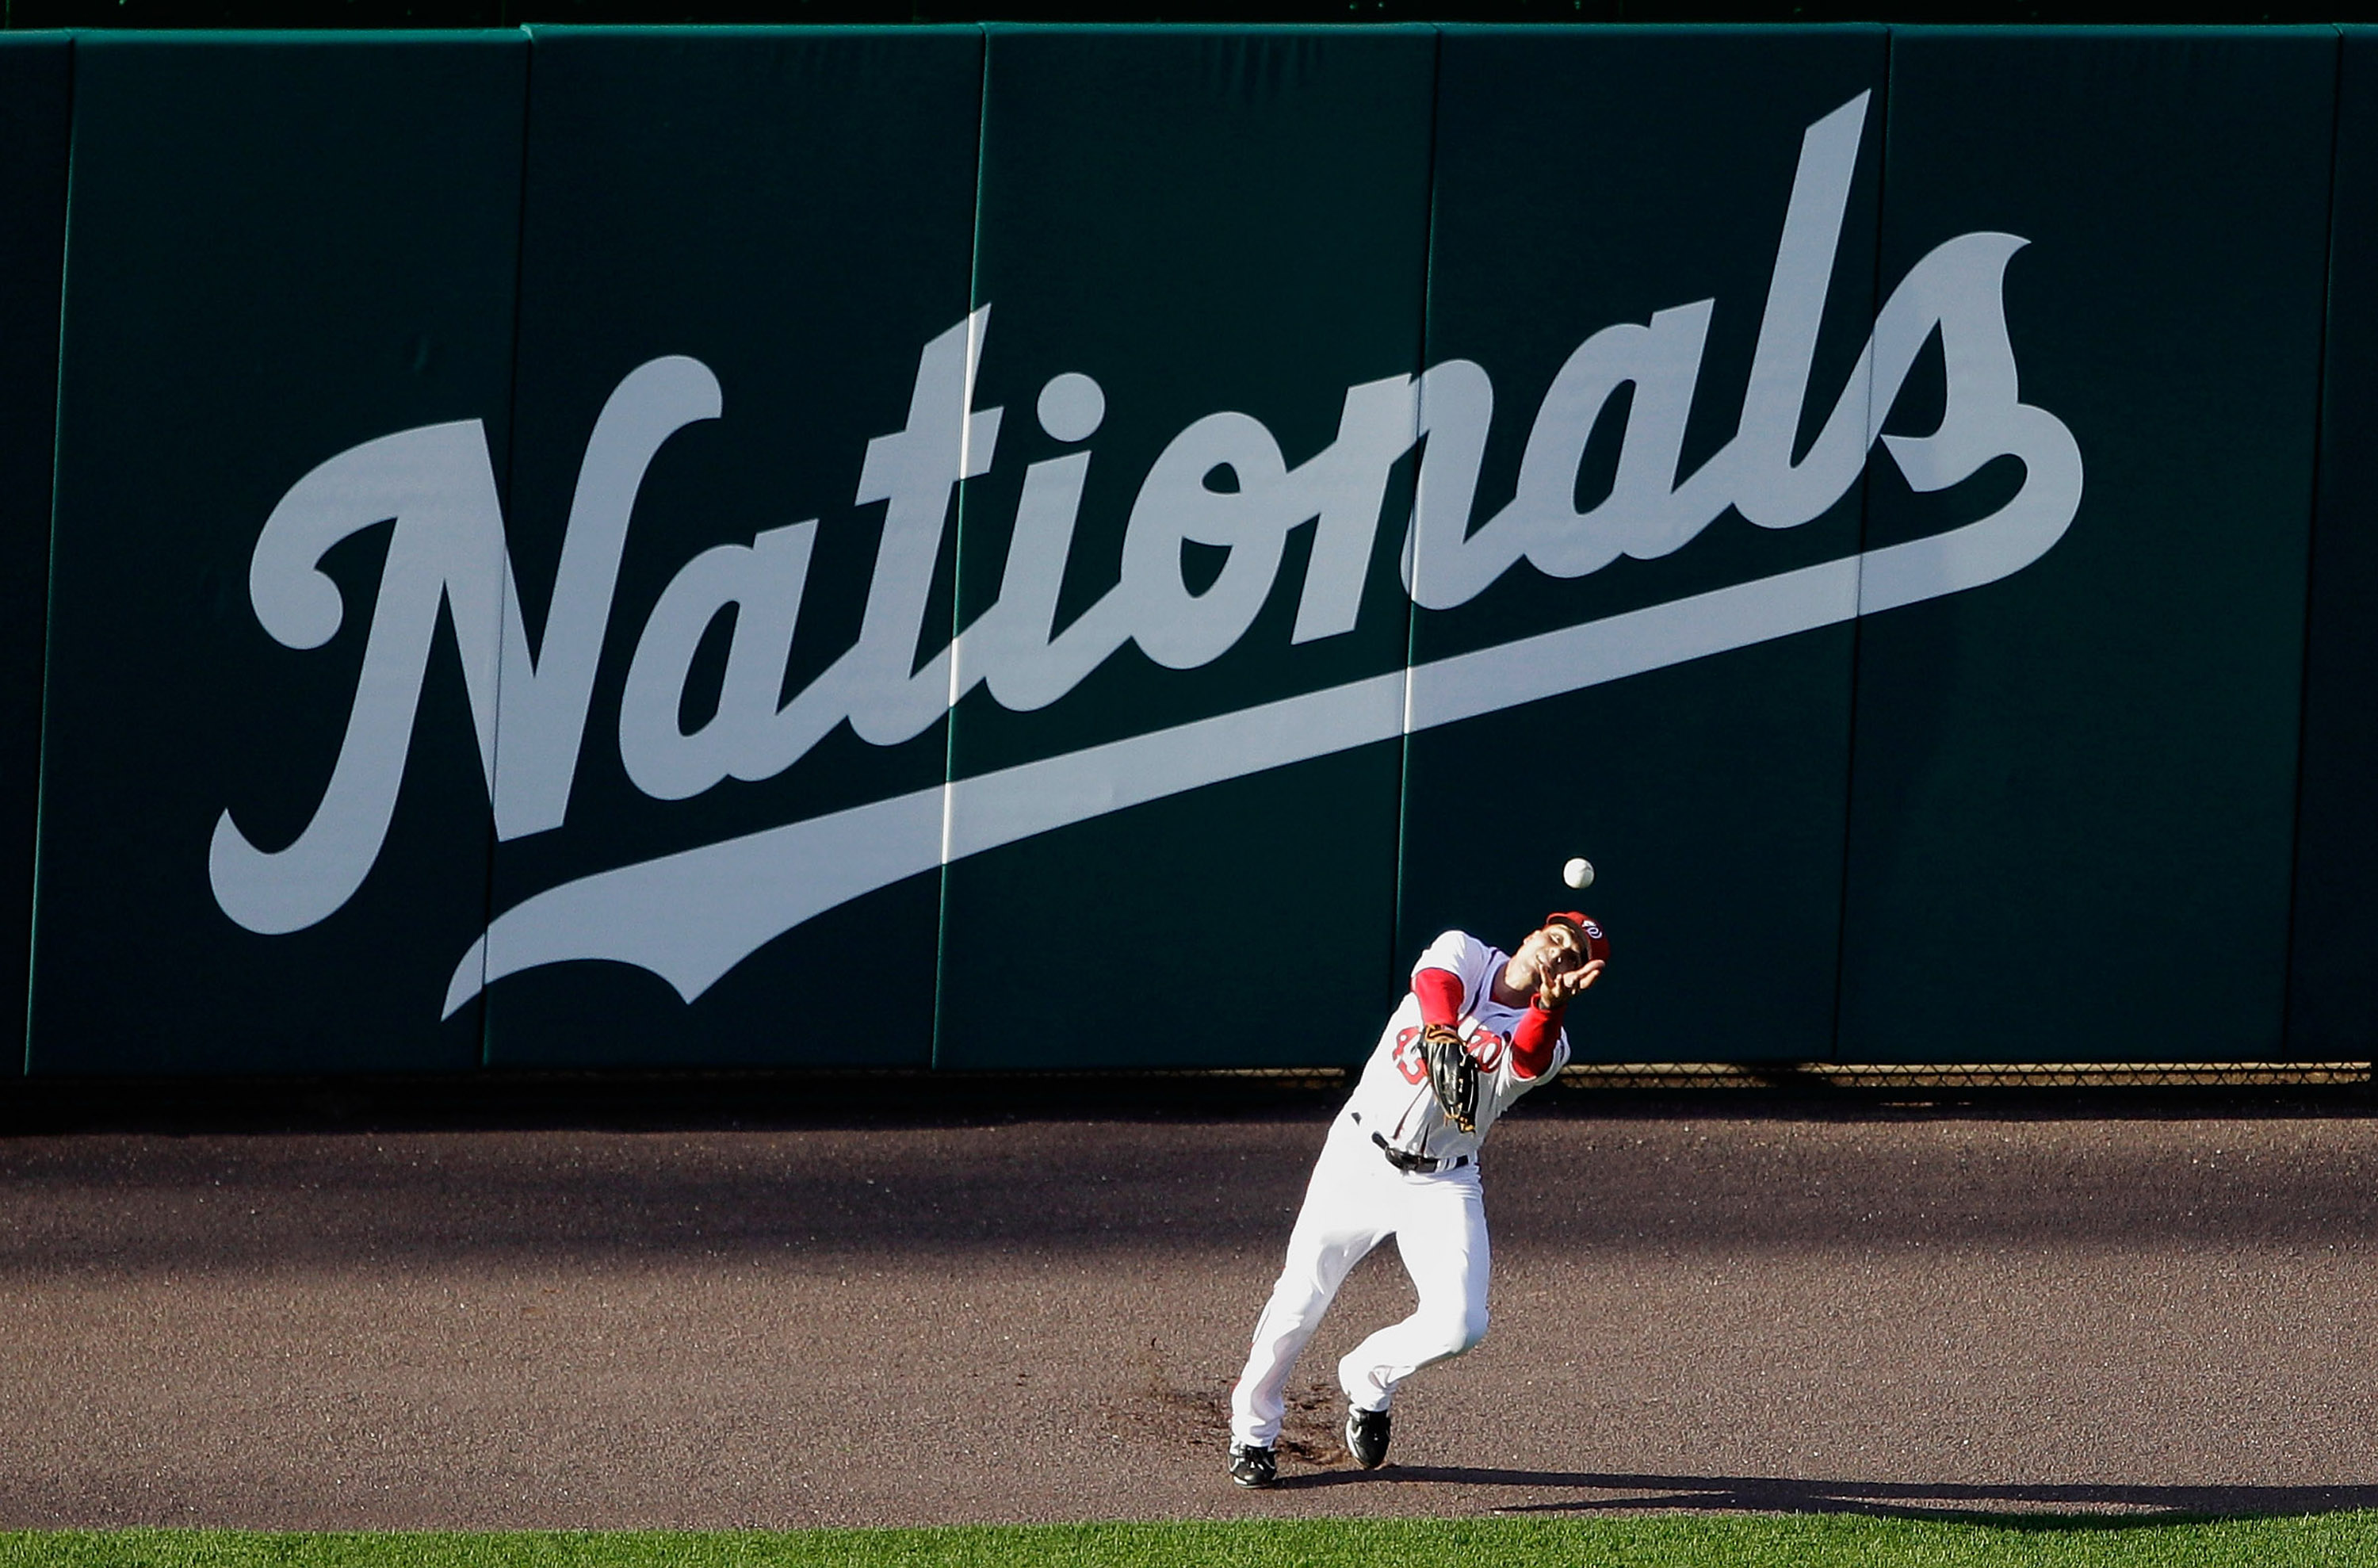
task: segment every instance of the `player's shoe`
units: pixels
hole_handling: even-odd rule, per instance
[[[1272,1448],[1233,1445],[1230,1452],[1230,1478],[1239,1486],[1251,1489],[1267,1489],[1278,1485],[1275,1453]]]
[[[1389,1442],[1390,1420],[1387,1411],[1367,1411],[1350,1406],[1345,1431],[1345,1447],[1357,1464],[1364,1469],[1375,1469],[1384,1463]]]

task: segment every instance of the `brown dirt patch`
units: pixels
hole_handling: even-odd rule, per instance
[[[1391,1248],[1359,1268],[1298,1374],[1279,1493],[1242,1494],[1222,1482],[1222,1405],[1329,1113],[1327,1102],[934,1116],[820,1125],[29,1131],[0,1140],[0,1525],[324,1527],[708,1526],[1632,1508],[2287,1509],[2378,1505],[2367,1347],[2378,1334],[2378,1121],[2358,1115],[2062,1115],[1682,1101],[1614,1105],[1585,1098],[1521,1111],[1495,1135],[1485,1172],[1497,1261],[1494,1332],[1472,1356],[1416,1378],[1399,1405],[1395,1461],[1370,1476],[1346,1469],[1328,1367],[1411,1298]]]

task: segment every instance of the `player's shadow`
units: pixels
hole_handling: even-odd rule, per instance
[[[1655,1509],[1697,1512],[1831,1513],[1932,1519],[1982,1519],[2015,1527],[2115,1526],[2182,1517],[2312,1514],[2378,1507],[2378,1485],[2313,1486],[2037,1484],[1977,1485],[1899,1483],[1779,1477],[1723,1477],[1546,1471],[1464,1466],[1394,1465],[1376,1471],[1330,1470],[1282,1477],[1284,1490],[1360,1485],[1457,1485],[1572,1490],[1594,1495],[1502,1503],[1498,1514],[1545,1514]]]

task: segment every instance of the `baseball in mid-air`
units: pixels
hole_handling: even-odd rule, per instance
[[[1563,881],[1573,889],[1583,889],[1591,886],[1594,879],[1594,869],[1591,862],[1581,856],[1567,861],[1563,869]]]

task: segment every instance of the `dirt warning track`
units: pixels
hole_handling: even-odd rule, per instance
[[[924,1112],[839,1116],[638,1114],[620,1100],[575,1125],[423,1126],[419,1117],[311,1116],[295,1131],[26,1123],[0,1141],[0,1526],[209,1525],[284,1528],[726,1526],[1677,1507],[1959,1511],[2300,1510],[2378,1504],[2378,1124],[2364,1103],[2243,1111],[2030,1102],[1913,1109],[1738,1094],[1543,1097],[1498,1128],[1485,1166],[1496,1264],[1493,1330],[1477,1352],[1417,1377],[1399,1398],[1390,1467],[1366,1476],[1344,1467],[1328,1372],[1338,1355],[1411,1300],[1390,1248],[1359,1268],[1301,1369],[1278,1493],[1243,1494],[1222,1481],[1222,1405],[1333,1104],[1327,1094],[1186,1097],[1158,1093],[1041,1111],[943,1096]]]

